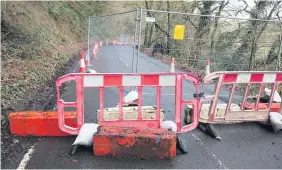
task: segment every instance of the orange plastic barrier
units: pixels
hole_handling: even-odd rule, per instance
[[[176,134],[167,130],[161,129],[152,129],[150,128],[145,130],[141,130],[138,128],[118,127],[102,126],[98,128],[98,132],[94,134],[93,141],[93,154],[96,156],[128,156],[139,157],[145,159],[157,158],[164,159],[173,159],[176,155]]]
[[[30,112],[14,112],[9,114],[8,118],[10,122],[10,128],[11,134],[14,134],[22,136],[70,136],[71,134],[63,132],[59,127],[58,124],[58,113],[56,112],[40,112],[36,111],[32,112],[28,111]],[[66,124],[70,126],[77,126],[77,113],[75,112],[64,112],[65,120]]]

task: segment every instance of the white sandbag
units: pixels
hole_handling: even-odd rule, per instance
[[[124,102],[132,102],[138,99],[138,92],[134,91],[130,91],[123,99]]]
[[[276,89],[274,92],[274,94],[273,101],[279,103],[281,102],[281,98],[278,92],[277,91]],[[271,90],[267,88],[265,88],[266,95],[270,96],[271,94]]]
[[[87,69],[88,73],[98,73],[96,71],[92,69],[88,69],[88,71]]]
[[[138,92],[134,91],[130,91],[127,95],[123,97],[123,102],[127,103],[136,101],[137,99],[138,101]],[[124,104],[124,106],[127,106],[129,104]],[[117,104],[117,107],[119,107],[119,104]]]
[[[177,130],[177,126],[176,123],[175,123],[172,121],[163,121],[162,123],[161,121],[161,126],[160,124],[161,128],[165,129],[169,129],[174,132],[178,131]]]
[[[275,132],[278,132],[276,131],[282,130],[282,115],[280,113],[276,112],[270,112],[270,122]]]
[[[74,145],[78,145],[91,146],[93,143],[93,137],[94,133],[98,132],[97,131],[97,127],[98,129],[99,125],[94,123],[87,123],[83,124],[75,141],[73,144]]]

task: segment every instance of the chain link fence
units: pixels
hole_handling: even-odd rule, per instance
[[[97,17],[93,16],[89,17],[89,49],[91,49],[91,42],[96,41],[101,41],[111,43],[114,41],[124,44],[125,42],[136,46],[136,48],[132,48],[132,55],[137,57],[137,61],[133,56],[132,63],[134,59],[137,66],[140,52],[163,61],[169,63],[173,56],[175,59],[175,65],[183,71],[190,72],[203,75],[207,59],[211,60],[211,71],[222,71],[273,70],[277,70],[276,66],[281,66],[282,64],[275,62],[281,61],[282,31],[282,22],[277,20],[242,19],[218,16],[191,14],[178,12],[138,9],[133,11]],[[185,25],[184,40],[174,40],[174,29],[176,25]]]
[[[163,60],[169,62],[172,56],[175,58],[176,66],[190,72],[196,72],[204,69],[208,58],[211,62],[211,67],[212,71],[229,71],[266,70],[275,70],[275,63],[278,55],[281,57],[281,41],[282,25],[281,21],[267,20],[230,18],[226,17],[190,14],[186,13],[150,10],[142,9],[141,19],[140,23],[142,28],[138,36],[141,36],[140,47],[140,51],[149,55]],[[174,29],[175,25],[184,25],[185,29],[184,40],[174,40]]]
[[[116,43],[124,45],[133,45],[136,34],[137,23],[136,18],[137,13],[136,10],[132,10],[134,11],[129,11],[125,12],[102,16],[90,16],[89,18],[88,33],[88,51],[91,57],[93,54],[93,50],[95,43],[99,43],[102,42],[105,44],[111,44]],[[132,48],[132,55],[135,51],[135,48]],[[132,57],[132,63],[133,61],[134,57],[133,59]]]
[[[115,14],[103,16],[90,16],[89,19],[89,40],[92,41],[96,40],[103,41],[103,42],[117,40],[123,42],[130,42],[134,39],[136,20],[136,11],[134,10],[135,11],[130,11],[122,13]]]

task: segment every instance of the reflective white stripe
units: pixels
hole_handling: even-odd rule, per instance
[[[122,77],[122,85],[125,86],[140,86],[141,84],[141,76],[134,76],[126,75]]]
[[[80,62],[80,67],[85,67],[85,63],[84,59],[81,59]]]
[[[276,74],[266,73],[265,72],[263,79],[263,83],[274,83],[276,79]]]
[[[175,86],[175,80],[176,82],[175,77],[175,75],[160,75],[159,78],[159,85],[162,86]]]
[[[251,74],[247,73],[240,73],[242,74],[238,74],[238,76],[236,82],[237,83],[249,83],[250,81]]]
[[[104,78],[103,77],[105,76],[84,76],[84,86],[99,87],[103,86],[104,82]]]

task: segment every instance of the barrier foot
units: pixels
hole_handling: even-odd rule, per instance
[[[177,138],[176,143],[176,148],[183,154],[187,154],[188,152],[186,144],[187,142],[179,135],[181,134],[177,134],[176,140]]]
[[[220,136],[219,136],[217,131],[215,129],[214,125],[209,123],[199,123],[198,127],[205,132],[205,133],[213,138],[214,138],[220,141],[222,140]]]
[[[72,145],[72,147],[70,151],[69,152],[70,157],[71,156],[75,155],[78,149],[79,145]]]

